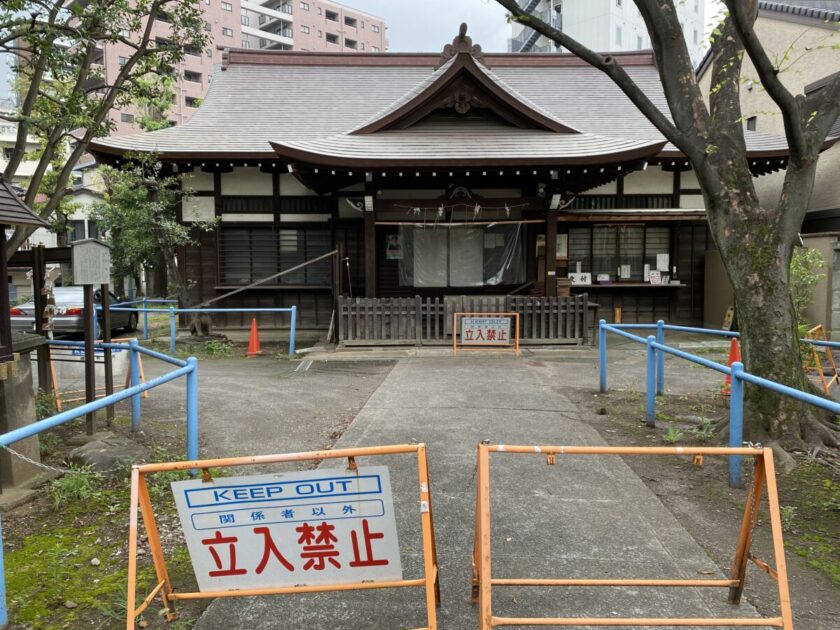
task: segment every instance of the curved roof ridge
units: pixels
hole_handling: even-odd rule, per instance
[[[490,69],[470,54],[462,52],[454,55],[425,79],[388,106],[348,133],[361,134],[377,132],[389,128],[398,120],[425,105],[452,82],[458,74],[464,72],[475,78],[497,98],[503,100],[537,127],[561,133],[581,133],[577,129],[559,119],[536,104],[506,83]]]
[[[429,87],[435,83],[439,78],[443,74],[455,63],[455,56],[438,68],[413,88],[408,91],[389,105],[370,117],[348,133],[355,133],[364,128],[387,116],[406,104],[410,102]]]
[[[448,125],[444,123],[434,123],[429,125],[387,130],[376,134],[361,134],[341,133],[314,139],[294,139],[271,141],[271,145],[280,159],[305,162],[319,166],[379,167],[394,165],[413,164],[431,166],[446,166],[456,162],[470,165],[515,164],[553,164],[618,162],[630,159],[650,159],[657,155],[666,144],[665,140],[629,139],[592,133],[559,134],[543,129],[512,128],[486,123],[475,123],[472,129],[462,131],[462,136],[470,141],[448,145],[441,144],[441,139],[451,136]]]

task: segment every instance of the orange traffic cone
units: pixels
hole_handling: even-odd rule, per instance
[[[259,338],[256,318],[253,317],[250,331],[249,344],[246,357],[252,357],[257,356],[262,354],[260,347],[260,342]]]
[[[730,344],[730,349],[728,363],[730,368],[736,362],[740,362],[741,358],[738,338],[732,337]],[[730,395],[731,380],[731,376],[727,374],[725,378],[725,383],[723,391],[723,395],[728,396]]]

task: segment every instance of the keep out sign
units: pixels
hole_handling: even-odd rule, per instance
[[[210,591],[403,580],[388,467],[359,467],[357,471],[334,469],[239,477],[224,477],[205,482],[200,479],[172,482],[172,488],[200,592]]]

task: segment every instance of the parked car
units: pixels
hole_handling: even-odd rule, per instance
[[[56,310],[53,320],[54,332],[61,333],[84,333],[84,299],[83,286],[70,286],[68,287],[56,287],[54,291]],[[13,330],[19,330],[30,331],[34,330],[35,314],[35,304],[33,299],[25,303],[11,308],[10,313],[11,326]],[[137,329],[138,315],[136,310],[125,311],[120,310],[110,312],[112,330],[122,330],[126,332],[133,332]],[[114,294],[109,291],[109,306],[123,301]],[[101,290],[97,289],[94,293],[94,303],[101,304]],[[98,310],[98,325],[102,327],[102,311]]]

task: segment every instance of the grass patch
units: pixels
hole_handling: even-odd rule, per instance
[[[130,487],[127,471],[119,475],[68,474],[44,484],[36,499],[4,515],[5,554],[10,627],[29,630],[106,629],[125,627]],[[174,586],[180,590],[197,590],[187,548],[184,544],[170,487],[172,481],[187,478],[187,472],[149,474],[147,481],[163,543],[168,571]],[[169,461],[182,458],[183,438],[181,427],[148,419],[143,424],[148,437],[137,437],[149,448],[152,461]],[[184,602],[178,608],[182,619],[170,625],[158,613],[161,604],[158,597],[143,616],[149,630],[183,630],[192,626],[208,602]],[[140,602],[156,585],[151,556],[141,527],[137,597]],[[69,449],[65,440],[78,428],[63,427],[41,435],[51,446],[50,463],[60,464]],[[113,429],[117,433],[128,434],[128,418],[117,416]]]
[[[835,583],[840,584],[840,480],[835,472],[817,461],[812,461],[799,466],[792,474],[779,477],[780,500],[791,515],[786,521],[786,546],[807,561],[810,565],[829,576]]]

